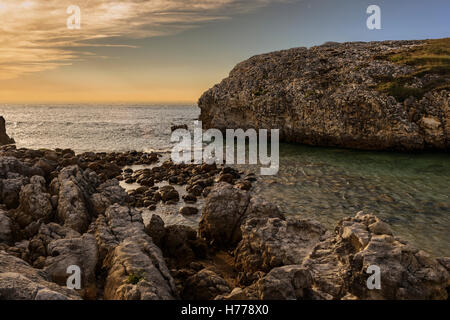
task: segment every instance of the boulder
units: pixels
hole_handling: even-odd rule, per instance
[[[227,282],[223,278],[213,271],[207,269],[203,269],[187,279],[184,288],[182,295],[184,300],[211,300],[220,295],[225,295],[229,293],[231,289]]]
[[[216,246],[228,248],[236,246],[242,237],[240,227],[246,220],[252,217],[257,216],[277,217],[282,218],[282,215],[276,206],[256,197],[252,198],[249,192],[238,189],[227,183],[218,183],[209,194],[202,212],[202,218],[199,224],[199,232],[201,236]]]
[[[24,261],[18,258],[0,251],[0,300],[79,300],[80,296],[74,291],[51,282],[47,274],[41,270],[34,269]]]
[[[325,228],[316,221],[297,218],[289,218],[285,220],[278,218],[274,218],[261,217],[247,220],[241,227],[242,235],[242,240],[234,252],[236,268],[241,272],[240,280],[245,283],[256,280],[259,272],[267,273],[274,268],[286,265],[300,265],[317,243],[326,238],[329,234]]]
[[[309,270],[299,265],[289,265],[272,269],[268,274],[256,283],[259,299],[264,300],[290,300],[311,299],[313,296],[313,290],[311,289],[313,282],[312,277]]]

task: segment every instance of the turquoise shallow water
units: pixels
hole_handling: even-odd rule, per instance
[[[368,152],[328,148],[321,148],[286,144],[280,146],[280,171],[277,177],[262,177],[255,187],[266,199],[274,201],[286,214],[299,215],[317,219],[331,229],[342,218],[355,215],[359,211],[375,214],[391,225],[395,234],[409,241],[417,247],[435,255],[450,256],[450,154],[413,154],[378,152]]]
[[[304,216],[317,219],[331,229],[342,217],[354,216],[359,210],[375,214],[390,223],[396,234],[409,241],[417,247],[438,256],[450,256],[450,154],[410,154],[375,152],[364,152],[330,148],[319,148],[286,144],[282,144],[280,151],[280,170],[277,176],[260,178],[254,188],[267,199],[273,201],[287,214]],[[170,150],[170,126],[174,124],[187,124],[192,126],[200,111],[197,107],[187,106],[97,105],[0,105],[0,112],[7,120],[7,132],[16,139],[18,147],[39,148],[72,148],[76,151]]]

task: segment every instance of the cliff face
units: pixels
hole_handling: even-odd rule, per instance
[[[334,146],[373,150],[420,150],[425,149],[448,150],[450,145],[450,38],[435,40],[413,41],[391,41],[364,43],[330,43],[310,48],[297,48],[255,56],[237,65],[226,79],[203,94],[198,103],[204,128],[280,129],[280,136],[283,141],[324,146]]]

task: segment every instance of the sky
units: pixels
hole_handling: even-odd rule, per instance
[[[450,0],[386,0],[339,0],[125,0],[121,1],[101,0],[0,0],[0,103],[178,103],[195,104],[202,93],[226,77],[236,64],[254,55],[288,48],[319,45],[328,41],[366,41],[439,38],[450,37]],[[381,10],[381,30],[369,30],[365,23],[369,16],[366,12],[368,5],[378,5]],[[72,15],[66,11],[71,4],[79,7],[81,19],[80,29],[68,29],[66,20]]]

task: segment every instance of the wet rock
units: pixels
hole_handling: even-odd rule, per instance
[[[229,293],[231,289],[227,282],[220,276],[216,273],[210,270],[204,269],[194,275],[188,278],[185,284],[184,289],[182,295],[183,299],[190,300],[213,300],[216,296],[223,295]]]
[[[183,196],[182,199],[187,203],[188,203],[192,204],[197,202],[197,198],[194,194],[190,194],[190,193],[188,194]]]
[[[179,213],[183,215],[189,216],[198,214],[198,209],[195,207],[191,207],[185,206],[181,208],[180,207]]]
[[[179,193],[177,192],[173,186],[165,186],[160,188],[159,193],[161,196],[162,201],[165,202],[171,201],[178,202],[180,197],[179,198]]]

